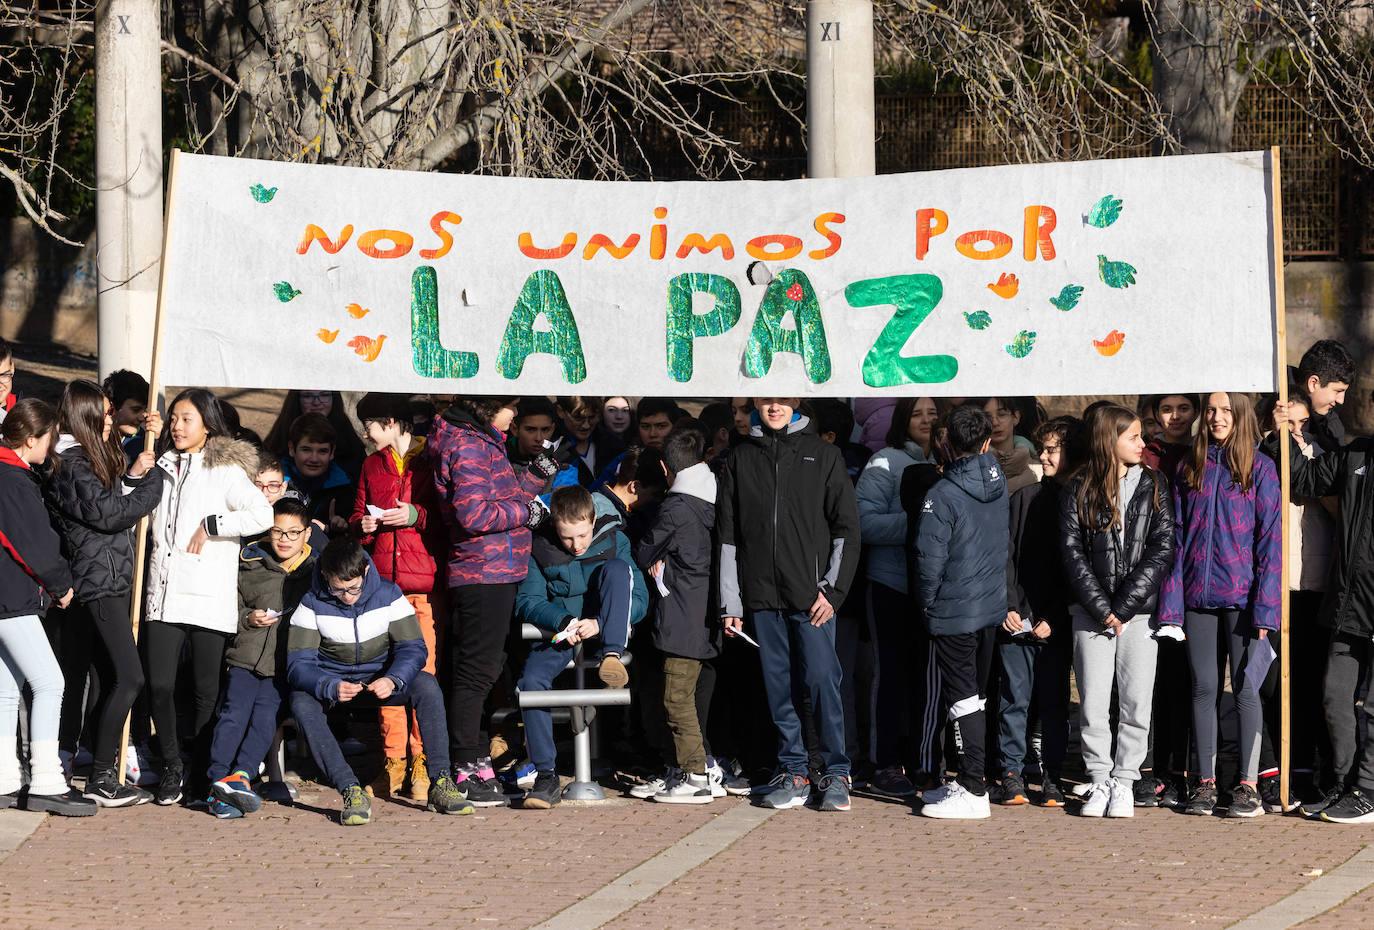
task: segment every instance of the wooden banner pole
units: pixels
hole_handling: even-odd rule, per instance
[[[172,149],[170,158],[163,228],[158,290],[149,379],[148,410],[155,410],[162,388],[160,370],[163,336],[164,302],[167,284],[167,256],[175,210],[176,182],[179,149]],[[139,522],[135,531],[135,555],[130,606],[130,623],[135,644],[138,643],[148,545],[149,516],[145,516]],[[126,715],[119,748],[118,763],[118,778],[121,784],[125,782],[131,714]],[[153,431],[145,431],[145,451],[153,450],[158,437]]]
[[[1281,608],[1279,638],[1280,686],[1280,799],[1285,812],[1289,809],[1291,781],[1290,630],[1289,550],[1290,528],[1290,443],[1287,436],[1279,436],[1280,457],[1282,552],[1280,575]],[[1271,148],[1272,217],[1274,252],[1275,324],[1277,376],[1277,390],[1280,403],[1288,403],[1286,327],[1280,152],[1278,145]]]

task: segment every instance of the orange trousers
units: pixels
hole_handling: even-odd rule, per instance
[[[405,758],[408,753],[414,757],[424,752],[417,721],[407,706],[393,706],[379,708],[380,732],[386,758]],[[437,592],[432,594],[409,594],[405,595],[415,612],[427,649],[427,660],[423,670],[435,675],[437,650],[435,613],[443,614],[443,595]]]

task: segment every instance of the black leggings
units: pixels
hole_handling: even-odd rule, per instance
[[[185,624],[150,621],[145,624],[144,637],[147,676],[152,714],[160,752],[165,763],[180,763],[180,749],[177,726],[176,685],[182,653],[189,638],[190,648],[190,668],[193,677],[194,713],[192,732],[194,750],[192,772],[203,771],[206,767],[212,730],[211,723],[220,691],[228,635],[201,627]]]
[[[505,658],[505,643],[511,627],[517,583],[463,585],[450,590],[450,622],[447,639],[451,657],[451,680],[447,710],[451,761],[454,766],[473,763],[488,755],[488,747],[480,745],[481,722],[485,701],[501,673]]]
[[[144,673],[130,624],[130,605],[129,594],[97,599],[79,606],[88,616],[102,648],[93,648],[92,654],[99,690],[94,728],[94,772],[114,769],[124,723],[144,683]]]

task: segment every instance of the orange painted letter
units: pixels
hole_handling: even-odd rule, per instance
[[[1055,259],[1055,248],[1050,235],[1055,228],[1057,221],[1055,211],[1047,206],[1033,205],[1025,207],[1024,216],[1024,236],[1023,251],[1024,259],[1029,262],[1035,260],[1037,245],[1045,262]]]
[[[923,260],[928,251],[930,239],[934,236],[944,233],[948,228],[948,217],[945,211],[935,208],[922,208],[917,211],[916,220],[916,248],[915,252],[917,260]]]
[[[641,238],[638,233],[631,234],[622,245],[617,246],[610,238],[602,234],[598,233],[591,236],[583,252],[584,261],[592,259],[598,251],[603,249],[611,254],[615,259],[622,259],[626,257],[634,250]]]
[[[962,234],[956,241],[956,249],[966,257],[978,260],[991,260],[1003,257],[1011,251],[1013,244],[1011,237],[1004,233],[994,230],[977,230]],[[992,244],[992,249],[981,250],[976,247],[979,242],[987,242]]]
[[[846,221],[843,213],[827,212],[817,216],[814,223],[815,230],[827,238],[829,244],[827,248],[808,251],[808,257],[817,260],[825,259],[837,253],[841,245],[841,238],[839,234],[829,229],[828,225],[832,223],[838,224]]]
[[[734,256],[734,248],[730,239],[724,234],[715,234],[708,240],[699,234],[692,233],[685,236],[676,253],[677,259],[686,258],[691,250],[695,249],[705,254],[716,248],[720,248],[722,257],[726,260],[731,260]]]
[[[360,250],[369,257],[382,259],[399,258],[409,253],[413,245],[413,237],[404,231],[381,229],[370,231],[360,236],[357,244]],[[377,249],[377,243],[383,240],[390,242],[391,246],[386,249]]]
[[[666,253],[667,225],[662,222],[651,226],[650,257],[654,260],[660,260],[664,258]],[[661,206],[654,209],[654,216],[661,220],[667,218],[667,208]]]
[[[343,227],[336,242],[329,239],[323,229],[316,225],[310,223],[305,229],[303,236],[296,250],[298,254],[303,255],[307,253],[312,243],[318,241],[323,249],[330,254],[335,254],[347,244],[353,232],[354,227],[350,224]]]
[[[421,258],[428,260],[440,258],[449,252],[453,244],[453,236],[441,225],[446,222],[456,225],[462,222],[461,216],[450,211],[440,211],[431,218],[430,227],[435,234],[440,238],[442,245],[436,249],[423,249],[418,253]]]
[[[760,260],[784,260],[792,258],[799,254],[803,247],[802,239],[794,236],[783,234],[774,234],[755,237],[746,244],[746,251],[753,257]],[[768,251],[770,245],[780,247],[779,251]]]
[[[524,232],[519,235],[518,243],[520,251],[527,257],[535,259],[560,259],[570,254],[575,247],[577,240],[577,234],[571,232],[565,235],[560,246],[550,249],[541,249],[534,246],[530,232]]]

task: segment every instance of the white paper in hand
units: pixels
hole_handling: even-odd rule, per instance
[[[758,643],[741,629],[736,631],[736,636],[737,636],[756,648],[760,648]]]
[[[274,610],[268,610],[264,613],[266,614],[266,619],[275,619],[279,618],[283,615],[282,611]]]
[[[368,515],[374,518],[379,519],[383,518],[387,511],[384,509],[371,504],[366,504]]]
[[[670,596],[670,591],[664,582],[664,576],[666,573],[666,565],[658,575],[654,577],[656,587],[660,596],[666,598]]]

